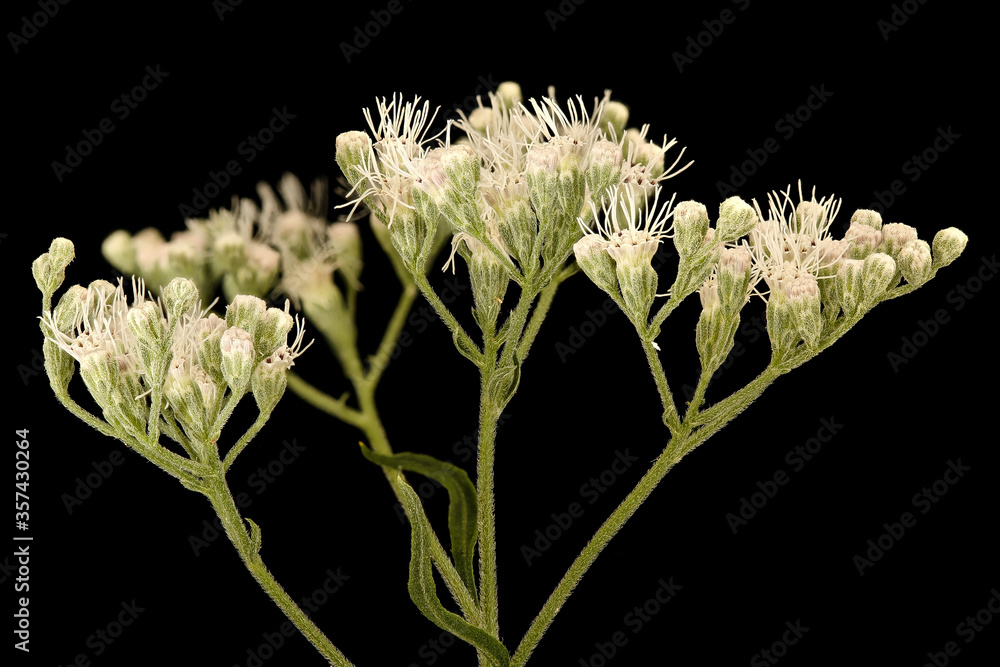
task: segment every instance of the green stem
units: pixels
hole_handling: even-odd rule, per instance
[[[654,490],[657,484],[685,453],[682,447],[684,440],[675,436],[636,486],[602,525],[570,567],[533,621],[511,660],[511,667],[520,667],[524,665],[555,617],[598,555]]]
[[[533,311],[517,348],[518,357],[523,363],[540,329],[542,322],[546,317],[561,281],[553,280],[541,291],[538,302]]]
[[[405,286],[376,353],[369,359],[369,367],[366,377],[366,381],[376,386],[389,362],[399,336],[406,321],[407,316],[418,294],[418,290],[415,284],[411,282],[404,285]]]
[[[301,398],[315,407],[346,423],[359,428],[364,419],[362,414],[358,410],[346,405],[346,393],[341,399],[335,399],[321,390],[315,387],[296,374],[289,371],[286,376],[289,388]]]
[[[656,349],[651,338],[647,336],[642,336],[642,346],[644,350],[664,408],[663,421],[674,434],[680,431],[680,419],[661,363]]]
[[[231,466],[237,457],[262,428],[271,414],[271,411],[260,413],[254,423],[232,447],[227,453],[222,465],[223,472],[227,471]]]
[[[478,347],[471,338],[464,330],[435,292],[424,275],[419,274],[414,276],[416,285],[455,338],[461,341],[466,350],[475,352],[479,359],[477,364],[482,362],[482,354]]]
[[[204,491],[221,521],[227,535],[237,550],[244,563],[254,578],[296,627],[330,663],[339,667],[353,667],[351,662],[332,643],[298,606],[287,592],[281,587],[268,570],[256,550],[246,529],[220,467],[214,476],[207,478]]]
[[[496,427],[500,412],[489,390],[491,372],[486,372],[482,378],[476,488],[477,492],[479,543],[480,603],[482,628],[499,640],[496,526],[495,521],[494,478]]]

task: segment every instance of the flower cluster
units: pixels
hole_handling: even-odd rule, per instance
[[[324,180],[314,181],[309,194],[294,175],[286,173],[278,184],[279,195],[266,183],[258,184],[259,206],[250,198],[234,199],[231,209],[212,209],[206,219],[188,219],[185,230],[174,233],[168,242],[156,228],[146,228],[133,235],[123,230],[116,231],[105,240],[102,249],[109,262],[124,274],[140,276],[151,288],[158,289],[178,276],[194,280],[203,295],[213,295],[220,285],[229,302],[239,293],[265,297],[278,289],[297,304],[301,301],[329,301],[335,270],[354,288],[359,287],[361,264],[360,238],[356,225],[346,222],[327,223],[327,186]]]
[[[202,308],[198,288],[191,279],[175,278],[162,289],[159,300],[146,293],[142,279],[132,279],[133,299],[129,305],[122,280],[116,286],[104,280],[68,288],[53,309],[43,311],[42,328],[47,340],[45,352],[50,378],[58,395],[65,395],[76,365],[87,389],[101,409],[106,423],[121,440],[134,445],[148,444],[151,426],[160,427],[199,461],[208,460],[226,420],[243,394],[252,393],[262,415],[270,414],[285,388],[285,373],[302,351],[303,330],[301,320],[290,344],[287,337],[296,326],[287,302],[284,309],[268,308],[262,299],[245,295],[235,297],[224,319]],[[39,283],[48,300],[59,285]],[[35,262],[52,256],[51,250]],[[53,245],[70,243],[59,238]]]
[[[916,228],[900,223],[883,224],[879,213],[868,210],[855,211],[843,239],[834,239],[829,231],[842,202],[832,197],[816,200],[815,189],[808,200],[803,196],[800,182],[798,204],[791,201],[791,186],[783,192],[769,195],[767,216],[757,205],[758,221],[748,239],[753,254],[756,278],[764,283],[766,290],[756,292],[767,298],[768,326],[775,356],[784,355],[801,341],[814,348],[825,331],[836,323],[839,317],[859,318],[905,280],[906,285],[915,288],[929,280],[938,269],[952,262],[963,250],[967,241],[965,234],[954,228],[943,229],[935,235],[933,257],[930,244],[919,238]]]
[[[337,160],[353,188],[354,205],[363,201],[388,229],[393,243],[410,272],[421,274],[440,235],[457,234],[456,249],[482,248],[494,256],[493,266],[502,266],[508,277],[521,283],[534,277],[544,265],[549,279],[568,256],[573,245],[580,237],[578,218],[587,219],[612,196],[630,194],[633,208],[652,195],[658,183],[684,170],[676,168],[682,156],[666,167],[665,155],[677,142],[664,140],[658,145],[647,141],[648,127],[625,129],[629,111],[623,104],[611,101],[608,92],[589,109],[579,97],[562,107],[550,96],[524,103],[518,84],[507,82],[469,114],[449,123],[443,133],[428,135],[434,115],[426,102],[381,99],[377,104],[377,120],[366,112],[370,132],[351,131],[337,138]],[[464,136],[453,140],[453,130],[460,130]]]

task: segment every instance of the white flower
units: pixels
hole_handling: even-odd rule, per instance
[[[790,282],[801,276],[809,275],[815,278],[826,278],[826,269],[834,266],[847,247],[834,243],[829,230],[840,208],[841,200],[826,197],[816,200],[814,187],[810,200],[804,199],[799,181],[799,204],[794,204],[790,196],[791,186],[781,193],[773,192],[768,195],[769,210],[766,218],[755,200],[754,204],[759,221],[749,234],[751,251],[754,262],[754,285],[763,280],[770,291],[784,290]],[[757,294],[763,297],[767,293],[757,290]]]
[[[605,241],[604,248],[616,262],[625,261],[651,260],[663,238],[667,237],[670,230],[667,224],[673,213],[674,195],[665,206],[659,206],[661,188],[654,187],[652,204],[645,198],[640,206],[634,188],[629,186],[615,186],[603,204],[603,221],[597,221],[598,232]],[[591,230],[581,218],[577,221],[585,234],[592,234]],[[596,206],[591,202],[594,220],[598,219]]]

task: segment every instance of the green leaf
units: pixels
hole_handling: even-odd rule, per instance
[[[460,354],[479,366],[484,362],[482,360],[483,354],[472,340],[465,334],[461,330],[456,328],[453,332],[453,341]]]
[[[505,407],[515,393],[519,385],[521,366],[521,362],[516,353],[513,354],[513,364],[496,369],[489,381],[488,389],[491,396],[493,396],[500,408]]]
[[[466,471],[452,464],[440,461],[428,455],[405,452],[388,455],[377,454],[362,444],[362,453],[368,460],[381,465],[412,471],[435,480],[447,489],[450,499],[448,519],[452,555],[456,569],[474,599],[478,597],[474,574],[474,550],[478,538],[477,493]]]
[[[472,625],[457,615],[444,608],[437,595],[430,552],[430,525],[418,496],[400,475],[398,480],[402,501],[411,520],[411,557],[408,587],[411,599],[425,616],[439,627],[472,645],[485,653],[496,667],[509,667],[510,659],[508,650],[496,639],[483,630]]]
[[[259,553],[261,546],[261,532],[259,526],[248,518],[244,520],[250,525],[251,548],[253,553]]]

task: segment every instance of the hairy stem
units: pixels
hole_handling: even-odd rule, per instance
[[[275,579],[265,566],[253,544],[224,478],[224,474],[220,466],[215,475],[206,479],[204,491],[221,521],[227,535],[237,550],[247,568],[258,583],[297,628],[330,663],[339,667],[354,667],[344,655],[307,616]]]

